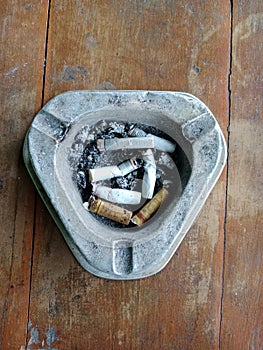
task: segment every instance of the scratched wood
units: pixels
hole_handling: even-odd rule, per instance
[[[228,197],[226,229],[226,241],[223,306],[222,333],[222,349],[262,349],[263,345],[263,240],[263,194],[262,179],[263,159],[262,155],[263,143],[262,137],[263,123],[262,113],[263,107],[263,82],[262,66],[263,6],[262,2],[239,2],[235,1],[233,9],[233,40],[231,86],[231,110]]]
[[[25,344],[28,316],[28,307],[30,284],[30,273],[34,219],[35,193],[34,187],[26,172],[22,159],[22,146],[26,131],[34,115],[41,106],[43,66],[45,39],[45,24],[47,17],[47,1],[40,2],[36,1],[21,1],[19,7],[16,1],[1,1],[1,37],[0,98],[0,128],[1,132],[0,143],[0,216],[1,229],[0,250],[0,337],[0,349],[18,349]]]
[[[217,349],[219,342],[220,308],[222,285],[224,210],[225,202],[225,172],[220,179],[201,214],[176,254],[166,268],[160,273],[147,279],[134,281],[109,281],[95,277],[82,269],[73,257],[42,202],[38,200],[36,213],[34,251],[29,314],[29,331],[27,341],[28,349],[51,348],[65,349]],[[145,89],[186,91],[194,94],[205,102],[215,114],[222,128],[226,132],[228,113],[228,88],[230,28],[230,5],[228,1],[215,2],[179,1],[72,1],[51,1],[48,42],[47,65],[44,94],[45,101],[64,91],[76,89]]]

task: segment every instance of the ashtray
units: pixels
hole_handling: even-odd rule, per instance
[[[24,145],[24,161],[40,195],[74,255],[83,268],[99,277],[118,280],[130,280],[150,276],[162,270],[172,257],[191,226],[220,175],[226,162],[226,144],[221,130],[214,116],[205,104],[191,94],[181,92],[159,91],[69,91],[55,97],[45,105],[35,117],[27,134]]]

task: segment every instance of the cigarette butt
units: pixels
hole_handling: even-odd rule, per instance
[[[141,165],[141,162],[135,158],[131,158],[131,159],[125,161],[119,164],[118,165],[119,171],[120,169],[121,176],[125,176],[126,175],[134,170],[138,169]]]
[[[151,137],[149,136],[153,137],[154,141],[155,148],[162,151],[170,153],[173,153],[176,147],[174,143],[166,139],[150,134],[148,134],[144,131],[135,125],[128,133],[131,137]]]
[[[95,195],[110,202],[121,204],[139,204],[141,200],[141,194],[140,192],[123,189],[115,188],[111,188],[106,186],[98,185],[93,185],[93,191]]]
[[[144,167],[144,173],[142,185],[142,196],[143,198],[147,198],[149,199],[153,197],[156,179],[156,166],[152,150],[150,149],[149,149],[143,153],[143,159],[145,164]]]
[[[131,221],[138,226],[140,226],[144,223],[155,213],[167,196],[168,195],[168,191],[164,188],[162,188],[143,208],[135,215],[132,217]]]
[[[154,140],[153,136],[149,137],[140,137],[122,138],[102,139],[98,139],[97,142],[97,148],[101,151],[111,150],[128,149],[149,148],[154,148]]]
[[[89,180],[92,182],[100,181],[112,178],[118,176],[122,176],[122,174],[120,170],[117,166],[105,166],[105,167],[90,169],[89,172]]]
[[[127,160],[115,166],[107,166],[99,168],[90,169],[89,172],[89,179],[91,182],[95,182],[104,180],[120,176],[124,176],[133,171],[141,167],[141,162],[135,158],[134,158]]]
[[[84,203],[83,206],[90,211],[94,213],[107,218],[125,225],[128,225],[132,216],[132,212],[116,205],[105,201],[99,198],[91,197],[89,201]]]

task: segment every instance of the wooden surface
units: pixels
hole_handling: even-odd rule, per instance
[[[190,349],[263,349],[263,192],[262,121],[263,98],[262,66],[263,4],[260,0],[250,1],[225,1],[121,0],[117,1],[51,0],[1,1],[1,49],[0,186],[0,221],[1,225],[0,254],[1,271],[0,296],[0,348],[4,350],[63,349],[152,349],[179,350]],[[228,164],[198,218],[173,258],[162,272],[150,278],[134,281],[111,281],[98,278],[83,270],[75,260],[35,190],[23,164],[22,155],[23,139],[34,116],[43,104],[59,93],[74,89],[144,89],[185,91],[193,94],[205,102],[216,116],[229,145]]]

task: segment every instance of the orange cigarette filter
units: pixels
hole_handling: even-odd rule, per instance
[[[157,210],[168,195],[168,191],[164,188],[162,188],[143,208],[135,215],[132,217],[131,221],[138,226],[140,226],[144,224]]]
[[[88,208],[88,210],[99,215],[103,216],[107,218],[125,225],[128,225],[132,216],[132,212],[123,208],[103,200],[99,198],[91,197],[89,201]]]

